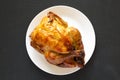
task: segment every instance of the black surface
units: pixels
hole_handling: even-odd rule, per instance
[[[0,3],[0,80],[74,80],[120,80],[120,28],[120,0],[5,0],[1,0]],[[35,66],[29,58],[26,50],[25,41],[26,32],[29,24],[36,14],[37,14],[44,9],[56,5],[67,5],[75,8],[81,11],[89,18],[93,25],[96,33],[96,40],[97,38],[96,46],[96,50],[95,48],[94,54],[90,60],[84,68],[72,74],[64,76],[57,76],[48,74],[44,72]]]

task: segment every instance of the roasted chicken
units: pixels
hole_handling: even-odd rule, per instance
[[[84,56],[85,58],[84,47],[82,42],[82,38],[80,33],[77,28],[72,27],[68,27],[67,21],[66,23],[62,18],[59,17],[59,16],[52,12],[48,12],[47,16],[43,17],[39,24],[36,27],[30,35],[31,41],[31,46],[33,47],[45,56],[46,60],[50,63],[60,67],[70,68],[74,67],[78,67],[77,66],[82,68],[84,65]]]

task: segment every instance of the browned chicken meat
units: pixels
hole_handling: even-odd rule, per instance
[[[80,33],[76,28],[72,27],[68,27],[68,24],[64,20],[54,13],[52,12],[50,12],[46,15],[48,16],[43,17],[41,21],[38,25],[33,31],[30,35],[31,41],[31,46],[33,47],[45,56],[46,60],[50,63],[60,67],[70,68],[75,67],[77,66],[82,68],[84,65],[84,56],[85,58],[84,47],[82,42],[82,38]]]

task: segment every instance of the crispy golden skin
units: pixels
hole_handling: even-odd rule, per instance
[[[46,15],[48,16],[43,17],[43,18],[36,28],[33,31],[30,35],[31,41],[31,46],[33,47],[45,56],[45,57],[49,63],[62,67],[74,67],[78,66],[82,68],[84,65],[84,58],[85,56],[84,49],[82,41],[80,32],[75,28],[73,27],[68,27],[67,21],[66,23],[62,18],[59,17],[59,16],[52,12],[50,12]]]

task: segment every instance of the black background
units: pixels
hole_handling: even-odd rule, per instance
[[[0,80],[120,80],[120,28],[120,0],[5,0],[1,0],[0,3]],[[52,75],[42,71],[33,64],[28,55],[26,50],[25,41],[26,32],[30,22],[39,12],[49,7],[53,6],[55,5],[65,5],[73,7],[81,11],[89,18],[92,23],[95,30],[96,36],[96,47],[93,56],[84,68],[72,74],[67,75],[63,76],[58,76]]]

